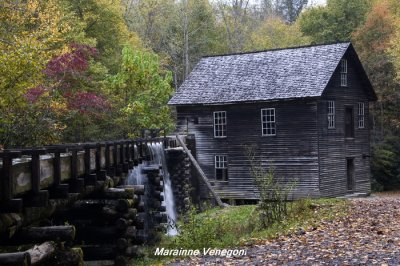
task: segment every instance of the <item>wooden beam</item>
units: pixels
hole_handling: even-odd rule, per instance
[[[184,150],[188,155],[191,161],[195,167],[203,181],[206,185],[208,189],[216,201],[219,207],[224,208],[224,204],[223,203],[212,187],[207,177],[201,168],[197,161],[193,156],[188,148],[179,135],[176,135],[176,137],[179,143],[183,148]]]
[[[0,254],[0,265],[5,266],[26,266],[31,265],[31,261],[30,254],[27,252],[18,252],[14,253],[4,253]]]
[[[21,228],[15,235],[11,240],[11,242],[18,243],[35,243],[54,240],[55,241],[70,241],[74,240],[75,236],[75,227],[70,225],[66,226],[58,226],[36,227],[29,227]]]

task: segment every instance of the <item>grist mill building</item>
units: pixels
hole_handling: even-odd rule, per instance
[[[288,180],[296,180],[297,185],[292,193],[296,197],[328,197],[344,195],[352,193],[370,193],[370,139],[369,103],[378,99],[351,42],[332,44],[203,57],[169,102],[177,110],[177,132],[185,134],[194,134],[196,143],[195,155],[201,167],[222,199],[257,199],[257,190],[250,172],[250,164],[245,149],[246,145],[254,147],[259,160],[266,168],[273,167],[276,176]]]

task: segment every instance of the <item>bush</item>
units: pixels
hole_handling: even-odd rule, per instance
[[[257,187],[259,191],[260,199],[258,206],[260,217],[261,227],[266,228],[275,222],[280,221],[287,216],[288,208],[288,196],[295,185],[295,182],[285,182],[285,180],[278,180],[275,175],[272,167],[265,169],[262,165],[260,160],[256,159],[255,153],[253,148],[247,148],[247,152],[251,166],[251,173],[255,181]]]

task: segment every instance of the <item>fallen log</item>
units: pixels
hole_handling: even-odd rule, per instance
[[[108,188],[102,192],[102,196],[105,198],[110,199],[133,199],[135,195],[134,192],[134,188]]]
[[[70,225],[68,226],[59,226],[37,227],[28,227],[20,229],[11,240],[11,242],[24,243],[35,243],[54,240],[55,241],[70,241],[74,240],[75,236],[75,227]]]
[[[30,254],[27,252],[18,252],[14,253],[4,253],[0,254],[0,265],[5,266],[26,266],[31,265],[31,261]]]
[[[48,259],[51,255],[53,255],[56,249],[56,244],[53,242],[44,242],[44,243],[40,245],[36,245],[32,248],[26,251],[26,252],[30,254],[31,262],[32,265],[37,265]]]
[[[134,194],[139,195],[144,195],[144,191],[145,191],[144,185],[119,185],[121,186],[117,186],[117,188],[132,189],[134,190]]]

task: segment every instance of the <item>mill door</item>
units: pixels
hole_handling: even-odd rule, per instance
[[[354,188],[354,158],[347,158],[347,189],[348,191],[352,191]]]

